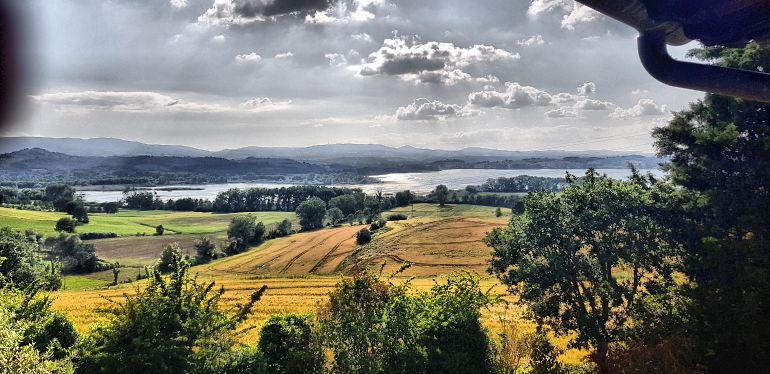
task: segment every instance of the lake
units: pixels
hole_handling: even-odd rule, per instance
[[[359,188],[370,194],[380,188],[385,194],[390,194],[407,189],[419,193],[426,193],[434,189],[436,185],[443,184],[452,189],[461,189],[468,185],[479,185],[492,178],[526,175],[544,177],[564,177],[566,171],[582,177],[586,169],[512,169],[508,170],[488,169],[452,169],[432,172],[394,173],[371,176],[379,179],[384,183],[374,184],[360,184],[338,185],[342,187]],[[206,184],[196,185],[162,186],[148,189],[164,200],[188,197],[213,200],[219,193],[232,188],[275,188],[291,186],[293,184],[269,183],[226,183],[222,184]],[[123,196],[122,191],[88,191],[82,190],[77,193],[82,195],[86,201],[95,202],[108,202],[120,200]],[[628,169],[596,169],[600,173],[618,179],[627,178],[630,173]],[[641,169],[643,173],[652,172],[656,177],[661,177],[665,174],[658,169]]]

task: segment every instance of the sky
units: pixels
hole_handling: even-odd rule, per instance
[[[26,40],[28,83],[21,115],[4,136],[112,137],[158,144],[180,144],[213,150],[251,146],[303,146],[332,143],[365,143],[450,149],[482,147],[512,150],[610,150],[652,153],[650,131],[703,95],[698,92],[669,87],[650,78],[638,60],[634,30],[569,0],[60,0],[18,0],[27,26]],[[671,52],[681,57],[692,44]]]

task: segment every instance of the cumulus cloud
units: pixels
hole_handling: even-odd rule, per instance
[[[596,91],[596,86],[594,82],[586,82],[577,87],[577,91],[579,95],[590,95],[595,93]]]
[[[328,53],[323,56],[329,61],[329,65],[333,67],[338,67],[343,66],[347,64],[347,60],[345,56],[341,54],[337,53]]]
[[[569,14],[564,16],[561,23],[561,27],[568,30],[574,30],[577,25],[591,23],[600,19],[603,16],[598,12],[589,7],[575,2]]]
[[[186,7],[188,4],[187,0],[170,0],[170,4],[173,8],[180,9]]]
[[[70,92],[50,93],[31,97],[35,102],[53,105],[63,109],[94,111],[139,112],[221,112],[229,110],[226,106],[187,102],[154,92],[125,92],[103,91],[85,91],[81,92]]]
[[[591,110],[595,111],[604,110],[609,110],[615,107],[614,103],[609,102],[591,99],[582,99],[575,102],[574,108],[584,110]]]
[[[267,97],[257,97],[245,101],[240,104],[241,107],[248,110],[257,112],[264,111],[269,111],[285,109],[291,105],[292,101],[274,101]]]
[[[468,98],[469,104],[481,107],[501,107],[510,109],[514,109],[532,106],[550,106],[554,101],[552,95],[544,91],[531,86],[523,86],[518,83],[514,83],[506,82],[504,91],[485,90],[471,93]]]
[[[640,99],[637,104],[630,108],[625,109],[623,108],[617,108],[609,115],[611,118],[626,119],[648,116],[659,116],[668,114],[666,105],[659,105],[650,99]]]
[[[324,10],[318,10],[313,13],[305,16],[305,23],[312,24],[331,24],[338,23],[363,22],[371,20],[377,17],[375,13],[379,6],[385,4],[386,0],[340,0],[333,1],[331,6]]]
[[[226,37],[222,34],[218,34],[220,35],[214,35],[216,36],[212,37],[211,41],[215,43],[223,43],[226,41]]]
[[[240,54],[235,57],[235,61],[240,64],[256,64],[260,62],[261,62],[262,58],[261,56],[254,52],[250,52],[252,53],[244,54]]]
[[[533,0],[530,5],[527,11],[527,14],[532,17],[536,17],[542,14],[547,13],[561,11],[570,11],[572,4],[572,0]]]
[[[559,107],[561,108],[554,109],[546,112],[545,114],[547,118],[573,118],[578,117],[578,113],[574,108],[570,107]]]
[[[419,43],[414,41],[410,42],[404,38],[384,39],[383,46],[369,56],[369,62],[363,65],[358,74],[364,76],[382,75],[393,76],[398,76],[405,80],[411,80],[424,83],[439,83],[449,85],[462,81],[472,81],[476,79],[463,69],[472,65],[502,61],[511,61],[520,59],[519,54],[486,45],[475,45],[468,48],[457,47],[452,43],[435,42]]]
[[[545,42],[543,36],[539,34],[526,38],[515,41],[517,45],[527,47],[541,45],[545,44]]]
[[[443,120],[451,118],[465,117],[473,114],[473,112],[465,109],[459,105],[453,104],[446,104],[437,100],[433,101],[423,98],[418,98],[408,105],[397,109],[395,117],[399,120]]]

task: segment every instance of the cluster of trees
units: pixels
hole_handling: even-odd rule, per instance
[[[123,198],[126,208],[140,210],[161,210],[184,211],[194,211],[207,212],[212,211],[212,202],[206,199],[182,198],[176,200],[170,199],[165,202],[152,192],[146,191],[126,191]]]
[[[599,373],[633,373],[656,372],[680,373],[711,372],[764,373],[770,371],[770,287],[770,151],[770,105],[710,94],[653,132],[660,156],[671,158],[665,166],[671,181],[660,181],[634,173],[630,181],[612,181],[589,170],[581,184],[571,176],[562,195],[546,191],[530,194],[524,199],[524,216],[514,217],[507,228],[494,230],[486,240],[494,249],[492,270],[516,294],[540,326],[570,337],[574,346],[588,348]],[[744,49],[714,47],[695,50],[690,55],[735,68],[752,69],[770,65],[770,45],[751,43]]]
[[[554,192],[563,190],[567,185],[567,180],[563,178],[538,177],[534,176],[522,175],[513,177],[500,177],[496,179],[489,179],[477,188],[479,191],[486,192],[513,193],[519,193],[545,190]]]

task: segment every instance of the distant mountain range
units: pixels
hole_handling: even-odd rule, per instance
[[[214,157],[235,160],[249,158],[283,158],[316,163],[330,164],[339,163],[353,165],[376,165],[384,161],[430,162],[449,159],[462,160],[467,162],[517,160],[536,158],[592,157],[606,157],[628,155],[623,153],[608,151],[588,151],[584,152],[552,150],[536,151],[509,151],[474,147],[457,150],[442,150],[415,148],[410,146],[392,147],[375,144],[333,144],[304,147],[248,147],[210,151],[186,146],[149,144],[112,138],[95,138],[91,139],[32,137],[0,137],[0,153],[8,153],[27,149],[38,148],[53,152],[76,156],[100,157],[113,156],[163,156],[186,157]]]

